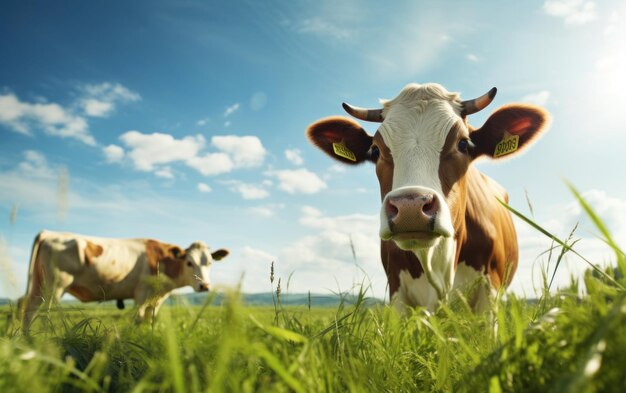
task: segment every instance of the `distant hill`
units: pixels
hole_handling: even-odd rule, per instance
[[[347,304],[354,304],[358,299],[357,295],[347,294],[311,294],[310,299],[311,307],[334,307],[340,304],[342,301]],[[265,293],[245,294],[240,295],[241,302],[247,306],[273,306],[277,295],[270,292]],[[196,305],[203,304],[207,298],[207,294],[201,293],[188,293],[190,294],[175,295],[171,296],[166,303],[171,304],[192,304]],[[284,293],[280,295],[280,303],[284,306],[293,306],[298,305],[309,306],[309,293]],[[222,305],[227,297],[222,293],[217,293],[212,302],[213,305]],[[367,305],[382,304],[383,300],[367,297],[364,301]]]
[[[310,294],[310,299],[311,307],[337,307],[342,301],[347,304],[354,304],[357,300],[357,296],[350,294]],[[267,292],[266,293],[244,294],[240,295],[241,302],[247,306],[274,306],[275,293]],[[186,304],[197,305],[202,305],[206,301],[208,294],[204,293],[190,293],[186,294],[178,294],[170,296],[165,304],[174,305]],[[308,306],[309,302],[309,293],[284,293],[280,295],[280,301],[283,306],[298,306],[296,305]],[[222,293],[216,293],[212,301],[212,305],[222,305],[226,299],[226,295]],[[363,301],[368,305],[383,304],[382,300],[375,298],[368,297]],[[16,303],[17,299],[0,298],[0,306]],[[71,299],[62,300],[62,303],[80,303],[79,301]],[[130,299],[126,301],[127,306],[131,306],[134,302]],[[113,300],[105,303],[112,305],[116,304]]]

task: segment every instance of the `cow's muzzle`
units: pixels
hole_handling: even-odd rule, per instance
[[[422,187],[402,187],[391,192],[384,198],[381,216],[381,228],[380,235],[383,240],[393,240],[397,242],[415,242],[426,245],[441,236],[446,237],[451,236],[449,228],[452,224],[444,222],[450,220],[445,207],[445,203],[435,190]]]
[[[200,283],[198,287],[198,292],[208,292],[209,290],[209,284],[207,283]]]

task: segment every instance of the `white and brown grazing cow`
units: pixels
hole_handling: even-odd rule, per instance
[[[355,121],[342,117],[325,118],[310,125],[306,132],[310,141],[330,156],[345,164],[357,164],[367,161],[374,162],[380,186],[382,204],[380,214],[381,259],[388,279],[391,302],[397,305],[422,306],[432,310],[455,288],[474,288],[467,301],[476,309],[485,309],[488,305],[489,294],[495,289],[508,285],[516,269],[518,258],[517,238],[510,213],[496,198],[508,202],[506,191],[497,183],[471,165],[479,157],[498,159],[520,153],[546,129],[548,114],[541,108],[529,105],[515,104],[503,106],[491,115],[480,129],[468,125],[467,116],[486,107],[495,98],[496,88],[476,99],[461,102],[459,94],[449,92],[439,84],[408,84],[395,99],[382,102],[382,109],[365,109],[343,104],[345,110],[357,119],[382,123],[372,137]]]
[[[173,289],[191,285],[196,292],[209,291],[209,273],[212,262],[220,260],[229,254],[229,250],[221,249],[212,252],[203,242],[193,242],[185,251],[177,246],[150,239],[111,239],[48,231],[42,231],[36,237],[33,245],[29,270],[29,277],[26,295],[19,300],[20,310],[23,315],[23,327],[27,330],[39,307],[43,302],[58,301],[65,292],[69,293],[83,302],[117,300],[119,308],[123,308],[123,300],[133,298],[138,306],[137,316],[140,320],[156,314],[160,306]]]

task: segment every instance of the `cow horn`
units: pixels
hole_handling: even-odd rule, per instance
[[[495,96],[498,88],[494,87],[483,95],[477,98],[470,100],[463,101],[461,104],[462,105],[462,109],[461,113],[463,117],[477,112],[485,108],[491,103]]]
[[[354,117],[361,120],[381,123],[383,120],[382,109],[369,109],[357,107],[352,106],[344,102],[342,105],[345,111]]]

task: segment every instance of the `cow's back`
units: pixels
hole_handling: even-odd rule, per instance
[[[66,291],[83,301],[104,300],[119,298],[132,298],[134,290],[142,277],[149,273],[149,268],[145,260],[145,239],[115,239],[94,237],[75,234],[47,231],[42,231],[38,237],[38,252],[33,261],[46,271],[57,270],[59,275],[70,283]]]
[[[486,273],[491,281],[492,286],[497,289],[504,283],[505,286],[509,284],[516,270],[518,259],[518,248],[517,237],[510,212],[500,203],[498,199],[508,203],[508,196],[504,188],[496,182],[473,167],[469,167],[467,179],[468,191],[467,206],[465,218],[466,237],[460,251],[459,262],[463,262],[477,270]]]

